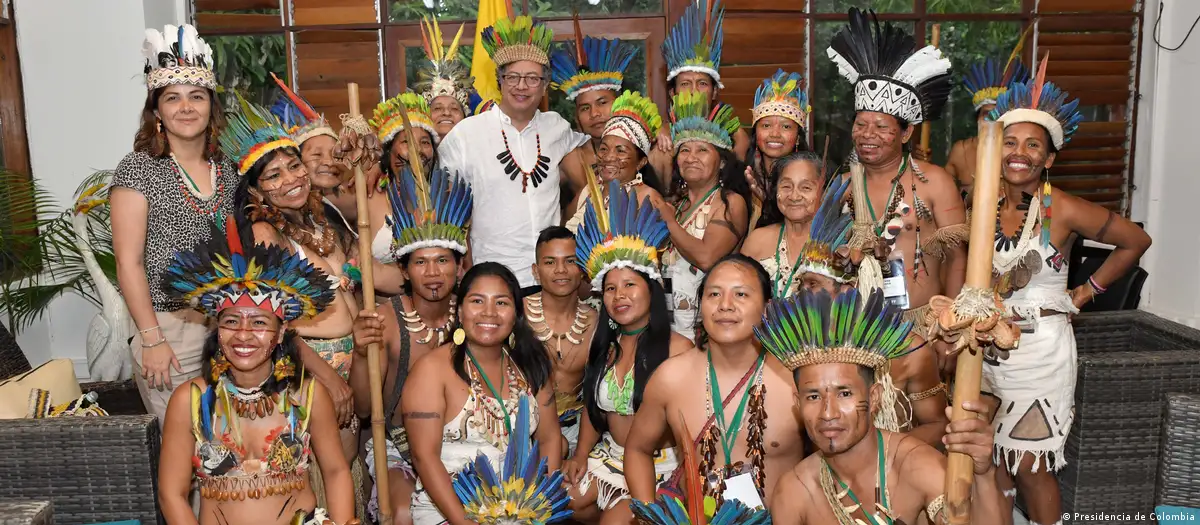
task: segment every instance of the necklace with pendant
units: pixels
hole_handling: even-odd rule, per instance
[[[541,293],[528,297],[528,320],[532,323],[542,323],[542,329],[534,329],[537,339],[543,343],[555,338],[555,348],[557,361],[561,363],[564,358],[562,351],[562,342],[564,338],[574,345],[582,345],[582,337],[587,327],[588,309],[585,303],[578,301],[574,319],[569,329],[562,333],[555,332],[546,321]]]
[[[253,420],[268,417],[273,414],[276,404],[275,396],[268,395],[263,389],[263,384],[255,388],[247,389],[235,386],[231,381],[227,381],[222,378],[222,382],[230,396],[234,410],[239,417]]]
[[[436,346],[440,346],[449,340],[449,335],[456,317],[456,300],[452,297],[451,300],[446,322],[441,326],[437,327],[430,327],[424,322],[419,313],[415,310],[405,310],[401,315],[402,320],[406,323],[406,327],[410,333],[415,333],[426,332],[425,336],[416,340],[417,344],[427,344],[436,337]]]

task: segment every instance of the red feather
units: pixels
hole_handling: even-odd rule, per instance
[[[684,473],[683,486],[687,512],[693,525],[707,525],[704,509],[704,497],[694,442],[690,438],[684,440],[681,446],[684,462]],[[692,436],[688,429],[682,413],[680,413],[680,418],[683,423],[683,436]]]
[[[1047,51],[1038,67],[1038,70],[1031,91],[1031,108],[1035,108],[1039,107],[1040,97],[1043,90],[1047,65],[1049,57],[1049,51]]]
[[[584,44],[583,34],[581,30],[578,12],[576,11],[573,16],[573,21],[575,37],[576,59],[577,57],[576,64],[581,66],[587,64],[586,59],[587,59],[583,44]]]
[[[296,105],[307,120],[312,121],[321,118],[319,114],[315,112],[307,102],[290,89],[288,85],[281,80],[272,72],[271,75],[286,96]]]
[[[427,37],[427,31],[434,31],[432,25],[429,21],[422,19],[422,29],[421,33],[422,39],[422,45],[426,55],[432,59],[434,55],[432,51],[429,39]]]
[[[225,229],[227,240],[231,255],[244,255],[243,250],[243,245],[233,216],[226,219],[226,225]]]

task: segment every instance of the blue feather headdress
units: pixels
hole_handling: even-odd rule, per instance
[[[441,168],[432,170],[429,180],[415,176],[409,167],[404,167],[399,178],[394,178],[388,182],[388,197],[392,208],[388,223],[392,230],[393,239],[387,252],[372,254],[383,262],[391,262],[422,248],[441,247],[465,254],[467,247],[467,224],[471,216],[473,205],[473,198],[470,187],[465,180]]]
[[[583,36],[580,28],[578,16],[574,17],[575,41],[554,52],[550,58],[550,70],[552,86],[564,92],[569,100],[574,100],[582,93],[597,90],[611,90],[619,93],[622,86],[624,73],[637,51],[637,47],[616,39],[603,39]]]
[[[708,95],[698,91],[677,92],[672,101],[672,106],[669,113],[671,137],[677,152],[684,143],[691,141],[703,141],[722,149],[731,150],[734,145],[733,136],[741,126],[740,120],[735,114],[732,106],[718,102],[715,106],[711,106]]]
[[[221,310],[231,307],[257,307],[272,313],[285,321],[314,316],[323,311],[333,299],[327,275],[299,256],[275,245],[258,244],[249,248],[243,245],[236,226],[230,218],[223,234],[214,227],[209,240],[198,245],[191,251],[176,253],[174,260],[164,273],[168,294],[188,303],[208,316],[215,319]]]
[[[329,125],[324,116],[316,112],[309,102],[295,92],[272,72],[271,76],[283,92],[269,110],[279,121],[297,144],[301,145],[309,139],[323,135],[337,140],[339,137]]]
[[[613,268],[624,267],[639,271],[654,279],[660,279],[658,248],[666,241],[668,234],[667,227],[656,208],[650,203],[648,197],[639,203],[635,191],[621,188],[617,181],[610,181],[607,210],[602,206],[598,208],[596,203],[606,201],[601,195],[593,177],[589,174],[590,198],[588,202],[583,223],[576,233],[577,257],[590,279],[594,289],[602,289],[604,275]]]
[[[516,423],[509,436],[510,441],[504,456],[502,471],[497,473],[488,458],[482,452],[452,480],[453,487],[463,505],[468,519],[483,525],[529,524],[543,525],[568,519],[572,513],[567,507],[569,502],[561,471],[548,472],[545,458],[539,456],[538,443],[530,438],[532,402],[531,396],[522,396],[519,401]]]
[[[790,119],[802,128],[808,128],[807,119],[811,112],[811,108],[808,104],[807,96],[801,83],[802,77],[799,73],[786,73],[780,68],[773,76],[766,79],[756,92],[752,114],[753,123],[768,116],[779,116]]]
[[[228,113],[228,124],[219,137],[220,146],[225,156],[238,163],[239,174],[244,175],[261,159],[269,153],[278,149],[289,147],[298,149],[298,144],[284,128],[276,116],[266,109],[247,101],[239,92],[234,92],[240,104],[240,111]]]
[[[798,264],[798,273],[813,272],[830,278],[839,283],[846,283],[856,280],[848,255],[847,244],[849,240],[853,218],[850,213],[843,213],[843,206],[851,178],[836,177],[825,191],[821,204],[810,225],[809,239],[802,247]]]
[[[668,67],[668,83],[682,72],[698,72],[710,75],[718,88],[722,88],[719,70],[723,39],[723,23],[724,11],[720,0],[699,0],[688,5],[679,21],[671,28],[661,48]]]
[[[1006,92],[1010,84],[1017,83],[1026,83],[1029,78],[1029,71],[1019,59],[1014,59],[1004,66],[990,57],[986,61],[973,64],[963,79],[963,85],[972,95],[972,102],[976,111],[987,104],[996,104],[1000,96]]]
[[[1078,111],[1079,99],[1067,101],[1069,93],[1050,82],[1045,81],[1045,73],[1048,62],[1048,57],[1041,61],[1036,77],[1024,83],[1015,83],[1009,86],[1007,92],[1000,96],[996,107],[989,116],[990,120],[1001,122],[1006,127],[1015,123],[1028,122],[1039,124],[1048,131],[1056,149],[1061,149],[1071,138],[1083,120],[1083,115]]]

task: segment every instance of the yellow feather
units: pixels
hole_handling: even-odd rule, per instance
[[[192,423],[192,430],[197,442],[203,441],[203,436],[200,435],[200,415],[201,398],[203,393],[197,384],[191,383],[191,401]]]
[[[1016,46],[1007,61],[1003,71],[1007,71],[1012,62],[1018,58],[1024,46],[1029,34],[1031,33],[1034,27],[1034,24],[1030,24],[1023,32],[1020,37]]]
[[[580,163],[585,173],[590,197],[597,216],[597,221],[600,231],[607,233],[610,231],[607,213],[607,209],[598,179],[591,166],[583,160],[583,156],[579,155]]]
[[[460,39],[463,33],[465,27],[465,23],[460,25],[460,27],[446,54],[449,58],[453,59],[457,56],[456,54]]]

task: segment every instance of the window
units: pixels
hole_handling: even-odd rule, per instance
[[[279,91],[270,73],[274,73],[286,82],[287,56],[283,34],[269,34],[267,35],[232,35],[206,36],[205,40],[213,50],[217,82],[225,91],[226,97],[221,100],[227,109],[236,107],[236,101],[231,90],[239,91],[249,101],[268,107],[273,103]]]
[[[604,0],[595,5],[590,2],[579,0],[513,0],[514,8],[522,13],[527,12],[536,18],[559,17],[570,17],[573,13],[573,9],[577,7],[581,17],[598,16],[661,14],[663,10],[663,0]],[[479,0],[390,0],[389,19],[394,22],[415,21],[426,15],[433,13],[441,20],[475,20],[478,13]]]

